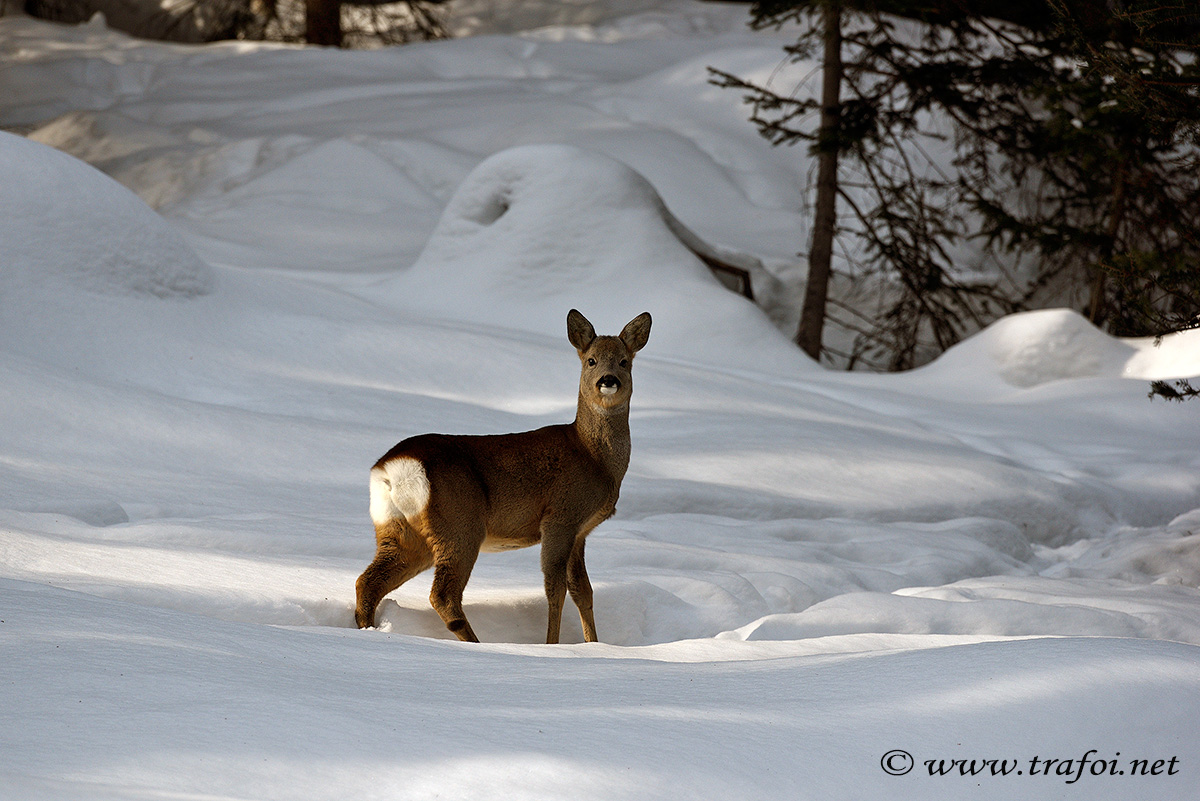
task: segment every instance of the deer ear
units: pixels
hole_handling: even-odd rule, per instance
[[[643,312],[626,325],[619,336],[629,349],[634,352],[641,350],[647,343],[650,332],[652,320],[651,315],[647,312]]]
[[[593,325],[578,311],[572,308],[567,315],[567,332],[569,341],[581,352],[586,351],[595,339],[596,335]]]

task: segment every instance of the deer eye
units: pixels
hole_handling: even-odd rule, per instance
[[[629,364],[628,360],[626,359],[622,359],[619,364],[623,368],[627,368]]]
[[[596,366],[597,362],[594,358],[589,358],[588,361],[588,366],[592,366],[592,367]]]

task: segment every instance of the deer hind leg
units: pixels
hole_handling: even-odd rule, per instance
[[[484,535],[482,530],[474,531],[475,525],[464,520],[456,521],[441,519],[438,526],[431,531],[430,539],[434,549],[434,576],[430,596],[430,603],[452,633],[465,642],[480,642],[467,620],[462,606],[463,594],[478,554]],[[448,531],[454,531],[462,536],[444,536]]]
[[[464,642],[479,642],[465,615],[462,604],[463,595],[473,562],[460,558],[455,560],[436,562],[433,582],[430,597],[430,603],[445,623],[448,629]]]
[[[593,590],[586,569],[584,560],[585,536],[580,534],[576,539],[567,564],[567,586],[573,601],[578,609],[585,639],[588,642],[598,642],[593,611]]]
[[[433,564],[432,554],[424,540],[400,520],[392,520],[377,528],[377,551],[373,561],[360,576],[356,583],[356,597],[355,620],[359,629],[375,626],[375,613],[378,605],[386,595]]]

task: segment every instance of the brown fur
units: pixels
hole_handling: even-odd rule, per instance
[[[462,609],[462,595],[479,551],[527,547],[541,542],[541,562],[549,608],[546,643],[558,643],[563,603],[568,590],[579,611],[586,641],[596,642],[592,590],[584,562],[585,537],[614,511],[630,455],[629,412],[634,354],[646,344],[651,326],[650,314],[643,313],[626,325],[619,336],[596,336],[592,325],[575,309],[567,317],[568,337],[577,350],[582,366],[576,421],[520,433],[487,436],[419,435],[400,442],[375,464],[379,469],[398,457],[419,460],[431,487],[426,507],[410,519],[398,514],[376,525],[377,556],[357,580],[356,622],[360,628],[374,625],[376,608],[384,596],[420,572],[435,567],[430,602],[451,631],[464,641],[479,642]],[[600,390],[614,379],[619,386],[609,395]]]

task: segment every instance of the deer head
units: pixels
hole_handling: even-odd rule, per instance
[[[628,323],[618,336],[597,336],[591,323],[578,310],[572,309],[567,316],[568,339],[576,348],[581,362],[580,401],[597,411],[608,412],[627,407],[632,393],[632,364],[634,355],[647,344],[652,321],[649,313],[644,312]]]

